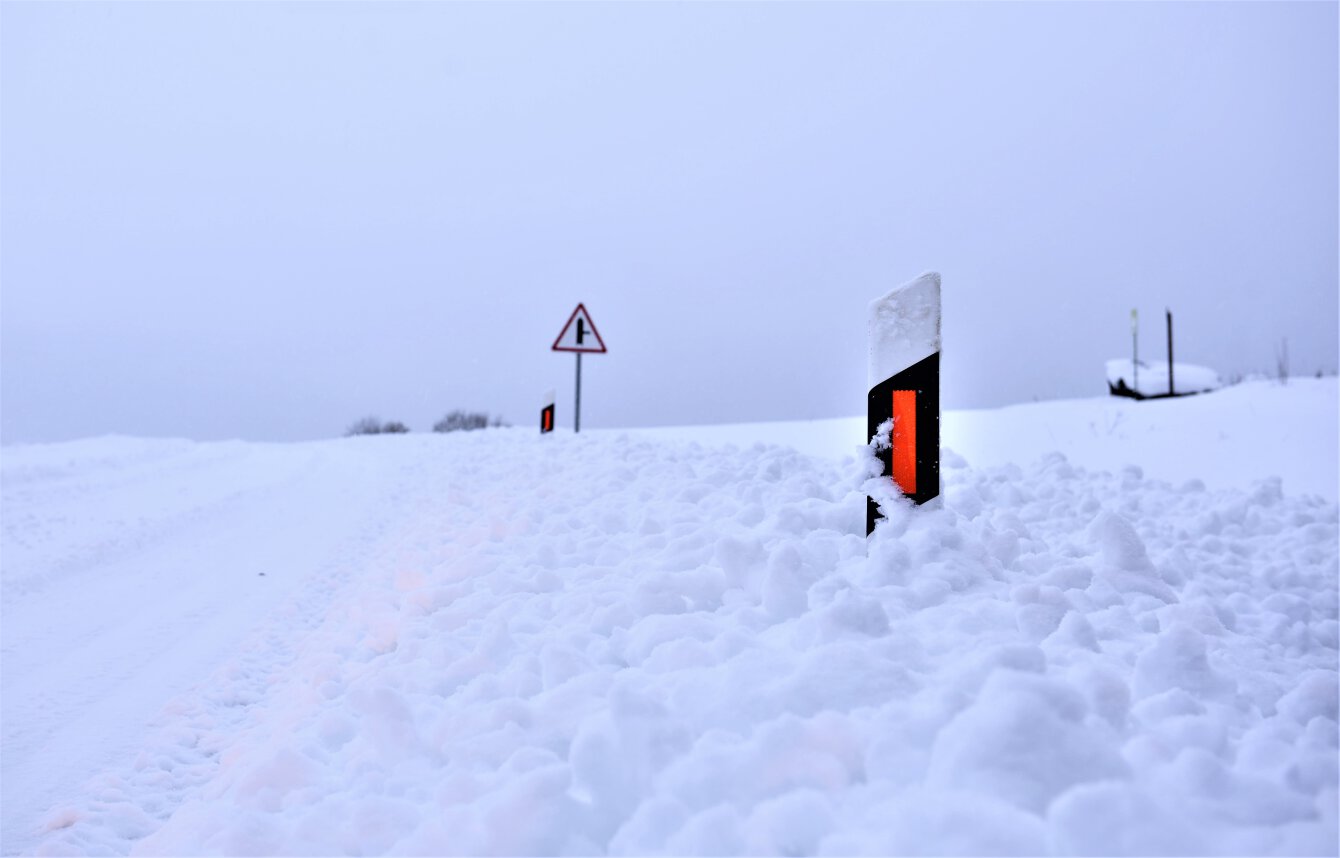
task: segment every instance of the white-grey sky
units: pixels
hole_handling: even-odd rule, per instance
[[[866,303],[927,269],[944,275],[944,405],[955,408],[1104,393],[1103,360],[1129,354],[1129,308],[1140,307],[1147,354],[1161,358],[1164,306],[1176,313],[1179,360],[1206,363],[1226,374],[1268,370],[1284,337],[1296,372],[1338,368],[1337,3],[785,3],[6,3],[0,4],[0,428],[6,444],[112,433],[282,440],[333,436],[369,412],[423,430],[450,408],[486,410],[525,425],[536,421],[544,390],[557,387],[560,425],[570,425],[574,357],[548,350],[576,303],[584,301],[611,352],[583,360],[584,428],[859,415],[864,410]]]

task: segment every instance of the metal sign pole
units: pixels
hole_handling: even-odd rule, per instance
[[[1168,355],[1168,374],[1169,396],[1175,395],[1173,352],[1173,324],[1170,309],[1166,309],[1167,327]]]
[[[574,413],[574,434],[579,433],[580,429],[580,408],[581,386],[581,366],[582,352],[576,352],[576,399]]]
[[[1131,312],[1131,320],[1133,347],[1133,389],[1137,394],[1139,393],[1138,382],[1138,319],[1137,310],[1133,308]]]
[[[604,342],[586,311],[584,305],[579,303],[552,346],[552,351],[567,351],[576,353],[576,371],[574,421],[574,434],[580,432],[581,373],[583,352],[602,354],[607,352]]]

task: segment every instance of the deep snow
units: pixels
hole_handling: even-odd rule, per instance
[[[865,540],[864,477],[859,420],[770,427],[768,440],[799,440],[801,448],[725,441],[747,426],[539,435],[528,429],[265,445],[105,439],[3,450],[3,850],[159,854],[620,853],[1336,854],[1337,637],[1336,381],[1242,385],[1191,400],[1139,403],[1098,399],[946,415],[943,509],[915,510],[888,498],[888,521]]]

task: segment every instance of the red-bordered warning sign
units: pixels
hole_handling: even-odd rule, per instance
[[[552,346],[552,350],[583,353],[605,353],[607,350],[584,305],[579,303],[565,326]]]

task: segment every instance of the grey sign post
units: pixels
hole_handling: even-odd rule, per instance
[[[579,303],[552,346],[552,350],[576,353],[576,388],[574,414],[574,433],[578,433],[580,429],[581,375],[581,360],[584,353],[606,353],[607,351],[602,339],[583,304]]]

